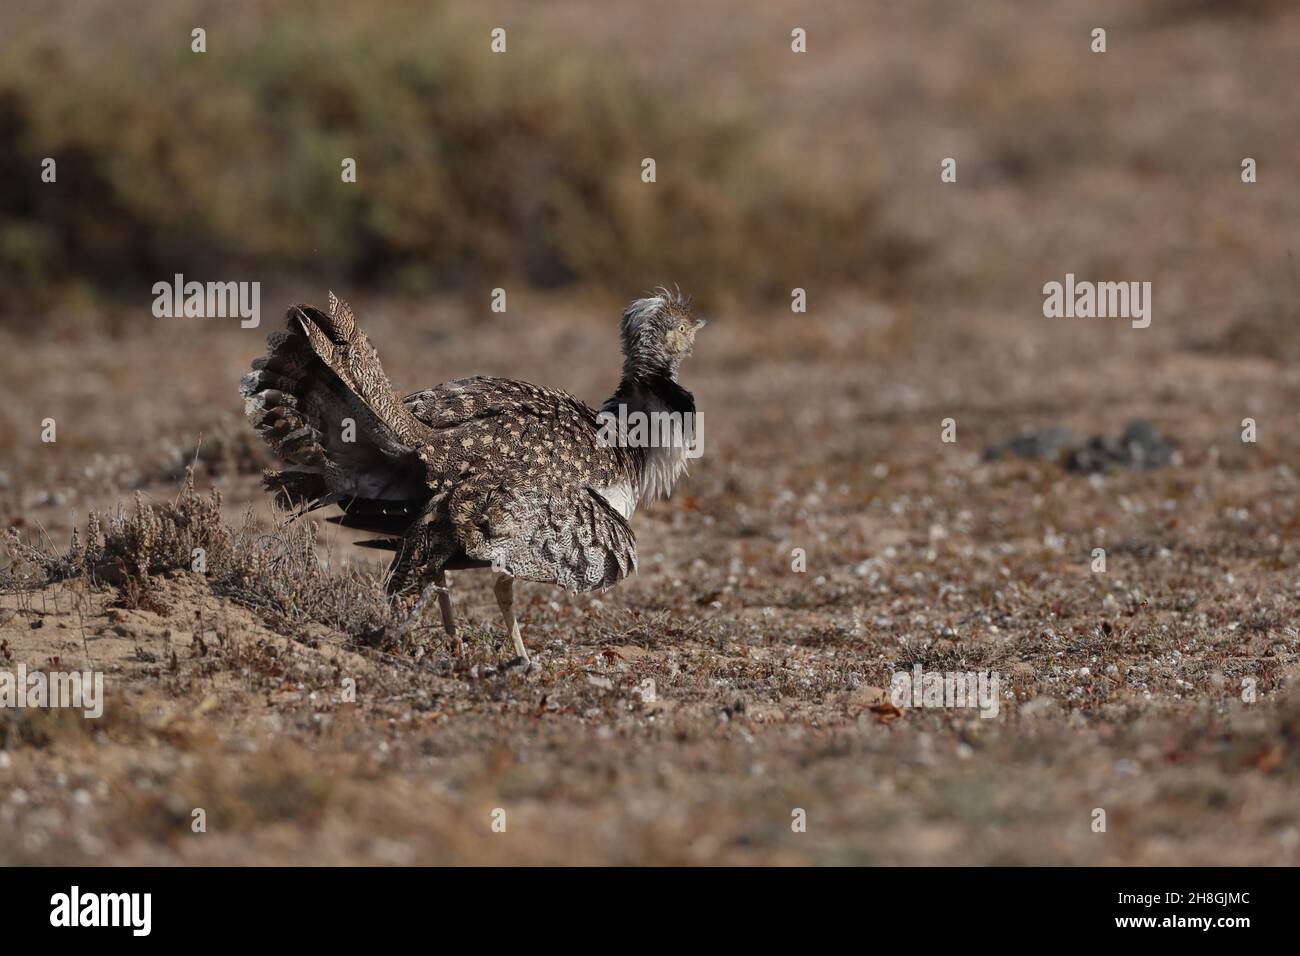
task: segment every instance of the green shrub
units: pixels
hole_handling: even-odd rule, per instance
[[[881,233],[870,182],[818,183],[803,170],[761,161],[763,122],[741,111],[723,115],[684,88],[645,88],[609,57],[578,53],[556,38],[512,27],[507,54],[491,53],[488,26],[419,4],[276,7],[238,3],[215,6],[125,4],[115,20],[33,17],[11,37],[0,70],[0,137],[12,145],[0,163],[0,283],[32,293],[72,283],[99,293],[131,291],[181,272],[192,278],[266,278],[281,273],[403,290],[477,288],[517,277],[543,288],[581,281],[633,292],[667,280],[704,294],[771,298],[818,280],[862,279],[906,263],[911,247]],[[58,184],[41,185],[38,172],[46,155],[58,160]],[[190,52],[190,29],[204,24],[208,53]],[[641,183],[642,158],[657,160],[657,183]],[[357,183],[341,182],[342,158],[357,160]]]

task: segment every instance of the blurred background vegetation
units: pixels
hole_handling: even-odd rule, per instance
[[[762,112],[739,99],[715,106],[682,87],[666,95],[624,69],[615,51],[553,54],[523,33],[510,37],[505,56],[489,50],[491,22],[429,4],[338,5],[234,3],[12,7],[1,15],[0,120],[0,282],[8,301],[47,305],[64,297],[140,296],[140,287],[179,272],[200,280],[292,276],[403,293],[466,289],[520,280],[542,289],[577,283],[634,291],[669,279],[707,296],[753,301],[789,296],[790,282],[769,268],[777,260],[805,281],[865,281],[896,274],[916,255],[915,246],[880,223],[879,190],[869,172],[828,181],[772,159],[762,148]],[[190,52],[190,30],[199,25],[207,32],[207,53]],[[39,180],[44,157],[57,159],[57,186]],[[640,176],[643,157],[657,160],[657,183],[644,184]],[[341,182],[341,160],[357,161],[357,183]]]
[[[1277,354],[1294,312],[1294,174],[1277,157],[1294,155],[1294,125],[1281,120],[1300,54],[1295,4],[1284,0],[1105,2],[989,0],[975,16],[943,0],[916,0],[907,7],[856,0],[665,0],[660,7],[584,0],[348,4],[257,0],[9,0],[0,6],[0,327],[123,330],[140,320],[153,283],[180,272],[195,280],[263,280],[267,309],[330,286],[371,302],[459,297],[481,309],[490,288],[551,291],[571,306],[579,289],[605,310],[658,283],[679,283],[708,311],[787,316],[790,289],[804,287],[820,305],[808,334],[826,336],[829,303],[883,302],[904,345],[922,318],[961,338],[969,323],[942,317],[983,307],[1035,318],[1041,283],[1064,273],[1147,275],[1160,282],[1163,311],[1196,302],[1181,334],[1213,347],[1224,330],[1191,328],[1194,317],[1238,322],[1233,339]],[[1267,175],[1244,194],[1236,171],[1243,155],[1259,157]],[[1089,51],[1090,30],[1104,21],[1113,39],[1104,58]],[[939,183],[938,161],[960,157],[960,185]],[[791,25],[808,28],[809,54],[790,54]],[[508,53],[491,53],[490,31],[507,27]],[[40,182],[45,157],[58,160],[58,184]],[[190,52],[194,27],[206,29],[207,53]],[[643,158],[657,160],[657,183],[641,182]],[[343,158],[356,159],[358,182],[341,181]]]

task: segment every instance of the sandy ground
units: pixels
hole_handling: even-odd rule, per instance
[[[92,666],[109,674],[108,712],[99,722],[7,711],[1,845],[7,861],[188,862],[906,862],[1279,863],[1296,861],[1297,614],[1294,450],[1284,428],[1297,384],[1266,359],[1143,350],[1139,332],[1082,327],[1068,346],[1048,319],[1024,319],[1018,349],[1005,348],[995,330],[928,372],[876,357],[847,304],[840,322],[773,316],[747,333],[720,320],[685,374],[707,416],[706,455],[673,501],[637,516],[642,572],[607,595],[573,597],[537,585],[522,588],[525,634],[539,665],[533,673],[501,672],[500,627],[482,574],[454,574],[456,601],[470,619],[468,655],[453,660],[437,642],[420,663],[356,648],[326,629],[287,636],[253,612],[211,595],[197,574],[166,581],[157,610],[115,610],[115,592],[77,580],[3,599],[0,628],[5,657],[34,666]],[[982,459],[983,446],[1041,422],[1110,434],[1141,410],[1179,447],[1170,467],[1084,477],[1050,462]],[[895,715],[883,705],[892,674],[919,662],[928,670],[993,670],[1001,676],[1000,716],[921,708]],[[523,322],[531,345],[501,371],[539,379],[542,368],[572,369],[584,395],[583,369],[609,380],[610,334],[565,335],[569,314],[544,303]],[[232,514],[257,497],[254,474],[201,477],[227,493]],[[467,317],[445,362],[508,333]],[[29,529],[94,499],[71,492],[61,504],[26,508]],[[1257,409],[1264,441],[1239,441],[1243,396]],[[192,809],[207,809],[208,832],[190,833]],[[956,419],[957,442],[941,441],[942,418]],[[1106,834],[1091,831],[1093,809],[1108,811]],[[1107,549],[1107,572],[1092,572],[1093,548]],[[239,367],[208,349],[207,369]],[[341,702],[346,677],[357,682],[357,703]],[[490,829],[495,808],[507,812],[506,834]],[[329,555],[340,567],[350,551],[336,538]],[[794,810],[807,811],[807,832],[791,832]],[[1256,702],[1242,702],[1243,678],[1256,680]],[[792,571],[794,548],[807,552],[807,572]],[[151,486],[155,500],[175,495],[175,483]],[[1016,359],[1040,341],[1032,371]],[[396,330],[377,321],[381,351]],[[1117,360],[1111,337],[1133,343]]]

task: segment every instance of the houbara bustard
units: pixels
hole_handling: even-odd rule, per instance
[[[624,360],[620,385],[599,412],[565,392],[509,379],[478,377],[456,380],[399,398],[349,307],[330,292],[328,313],[304,304],[288,309],[288,329],[269,335],[267,356],[255,360],[240,384],[250,421],[287,468],[264,475],[280,506],[305,511],[336,504],[344,513],[328,520],[385,536],[359,544],[395,551],[386,585],[390,595],[418,593],[418,599],[396,636],[403,637],[436,593],[445,630],[454,643],[456,633],[445,571],[488,567],[497,572],[495,595],[517,657],[529,661],[512,605],[514,578],[555,584],[573,591],[608,588],[636,569],[635,537],[628,521],[638,506],[668,494],[699,446],[694,398],[676,379],[704,321],[693,316],[688,301],[661,288],[653,296],[633,301],[623,313],[621,331]],[[671,441],[632,440],[628,426],[651,416],[676,422]]]

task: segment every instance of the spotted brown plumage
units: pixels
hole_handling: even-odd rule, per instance
[[[395,551],[387,588],[393,593],[422,590],[407,627],[418,617],[431,594],[438,593],[447,632],[455,634],[443,572],[449,569],[491,567],[499,574],[497,596],[518,653],[527,658],[513,613],[511,582],[516,577],[579,591],[609,587],[636,570],[635,537],[628,520],[637,506],[667,493],[685,467],[685,448],[631,447],[623,440],[610,441],[596,410],[563,391],[507,379],[479,377],[451,381],[398,399],[368,339],[359,330],[349,307],[330,293],[328,313],[303,304],[288,310],[288,329],[269,336],[267,356],[257,360],[240,385],[251,421],[286,467],[265,477],[279,504],[309,510],[337,503],[343,513],[329,520],[382,535],[364,545]],[[601,411],[696,413],[693,398],[675,379],[703,321],[694,319],[685,300],[662,289],[653,296],[633,302],[623,314],[624,369],[620,386]]]

